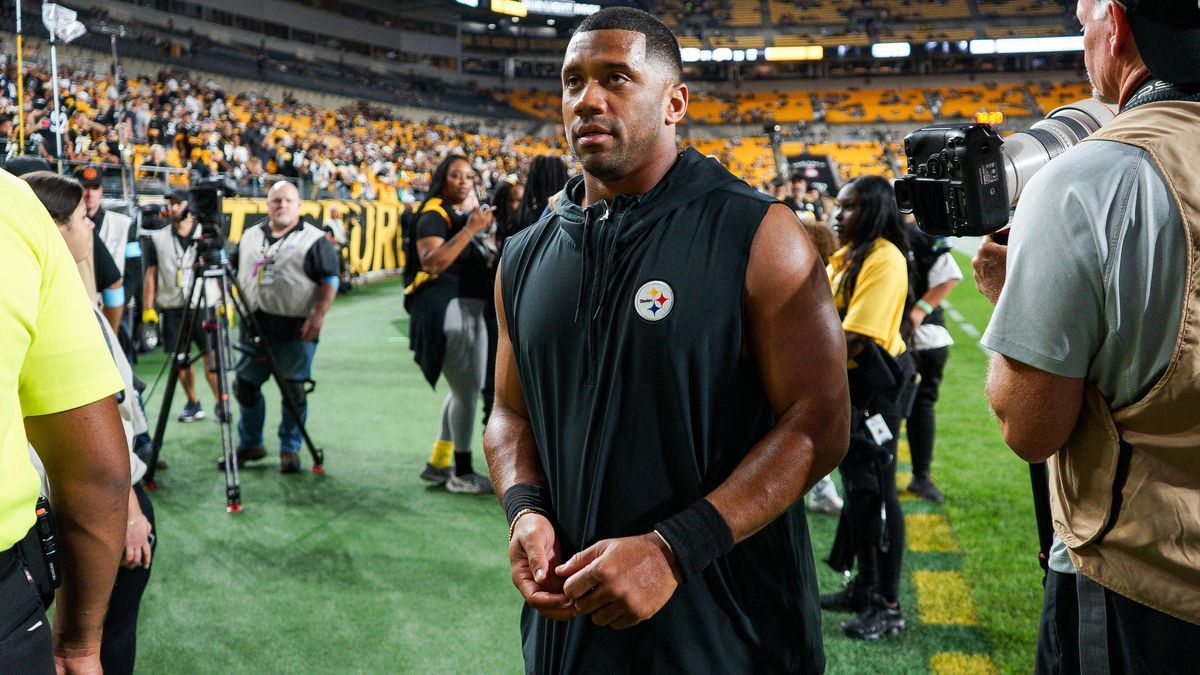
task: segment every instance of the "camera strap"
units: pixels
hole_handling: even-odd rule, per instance
[[[1186,89],[1171,83],[1151,78],[1144,83],[1132,96],[1121,109],[1121,114],[1137,107],[1151,103],[1167,101],[1200,102],[1200,88],[1190,87]]]

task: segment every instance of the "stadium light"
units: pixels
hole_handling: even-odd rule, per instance
[[[519,17],[524,17],[528,15],[528,10],[526,6],[518,0],[491,0],[491,11],[502,14]]]
[[[911,55],[911,45],[908,43],[876,43],[872,45],[871,51],[874,58],[905,58]]]
[[[793,61],[820,60],[824,58],[824,48],[821,46],[794,46],[790,47],[767,47],[765,50],[765,59],[768,61]]]
[[[539,14],[562,16],[586,16],[597,12],[601,8],[598,4],[578,2],[573,2],[566,0],[525,0],[524,5],[528,12]]]
[[[479,0],[455,0],[460,4],[468,6],[473,8],[477,8],[479,4]]]
[[[1040,38],[975,39],[970,41],[969,48],[971,54],[978,55],[1009,54],[1039,53],[1054,52],[1083,51],[1083,35],[1058,37]]]
[[[685,47],[680,49],[681,60],[686,63],[705,62],[735,62],[754,61],[758,59],[759,53],[758,49],[736,50],[728,48],[719,48],[711,50],[692,47]]]

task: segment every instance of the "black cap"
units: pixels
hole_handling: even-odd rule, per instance
[[[3,166],[4,169],[13,175],[18,177],[38,171],[48,171],[52,170],[51,165],[44,159],[35,155],[20,155],[9,159]]]
[[[88,165],[79,167],[73,172],[73,176],[86,188],[91,187],[101,187],[101,170],[97,167]]]
[[[1175,84],[1189,84],[1200,83],[1200,0],[1122,0],[1139,53],[1154,77]]]
[[[170,192],[167,196],[169,201],[180,202],[185,202],[189,200],[189,191],[184,189],[177,189]]]

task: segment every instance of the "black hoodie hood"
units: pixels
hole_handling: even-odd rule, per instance
[[[714,158],[703,155],[692,147],[681,152],[673,166],[650,191],[641,195],[617,196],[610,205],[601,201],[586,208],[581,205],[584,197],[584,178],[581,174],[568,181],[553,213],[577,247],[582,245],[582,227],[587,211],[591,210],[597,218],[610,209],[616,210],[633,209],[637,217],[630,220],[631,225],[617,233],[617,244],[629,242],[657,221],[659,216],[672,212],[680,206],[694,201],[705,194],[740,180]]]

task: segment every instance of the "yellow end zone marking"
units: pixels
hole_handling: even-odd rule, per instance
[[[959,571],[914,571],[913,576],[916,588],[920,620],[926,624],[978,626],[980,622],[966,580]]]
[[[918,500],[917,496],[906,489],[912,478],[911,472],[896,472],[896,479],[897,489],[899,498],[902,502]]]
[[[906,514],[905,521],[907,546],[909,550],[923,552],[956,553],[960,551],[948,522],[944,515],[938,514]]]
[[[947,652],[933,654],[930,660],[930,670],[933,675],[996,675],[999,671],[990,657],[982,654],[970,654]]]
[[[911,455],[909,443],[906,437],[901,437],[898,442],[897,455],[898,462],[911,464]]]

